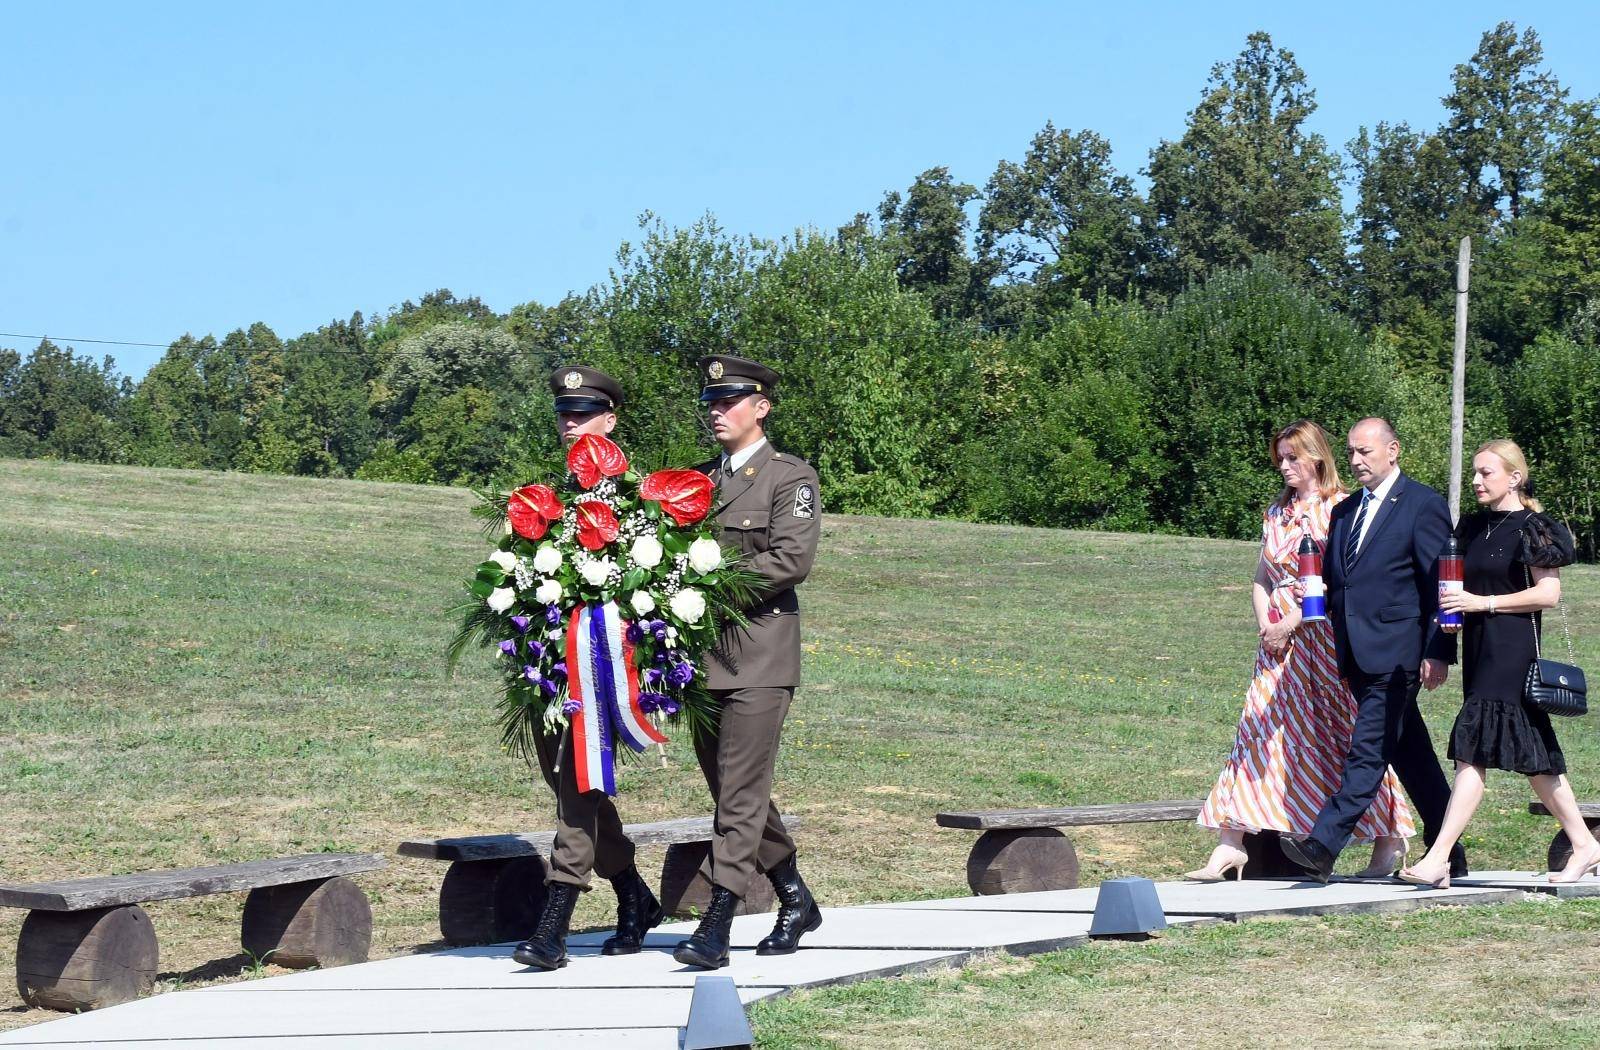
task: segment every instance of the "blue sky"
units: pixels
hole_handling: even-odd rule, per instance
[[[599,281],[643,210],[679,225],[712,210],[729,230],[775,237],[807,224],[830,230],[935,164],[981,186],[1001,158],[1019,158],[1044,121],[1108,136],[1125,171],[1136,172],[1158,140],[1177,137],[1213,63],[1236,55],[1250,30],[1264,28],[1305,67],[1321,107],[1313,123],[1336,146],[1379,119],[1434,126],[1452,69],[1502,17],[1539,29],[1550,66],[1577,97],[1600,95],[1600,21],[1592,4],[1026,4],[918,3],[475,5],[319,3],[315,4],[17,4],[0,13],[0,332],[158,342],[266,322],[286,338],[358,309],[370,315],[441,286],[504,310],[529,299],[549,302]],[[124,371],[140,376],[162,351],[78,344],[82,352],[113,352]],[[0,345],[28,351],[28,341],[0,337]]]

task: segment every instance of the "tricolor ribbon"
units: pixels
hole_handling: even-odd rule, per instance
[[[632,643],[626,637],[626,625],[615,602],[598,603],[590,602],[573,610],[566,635],[569,697],[581,706],[571,718],[573,767],[579,792],[600,790],[613,797],[616,793],[615,742],[619,738],[636,752],[642,752],[652,743],[665,743],[667,738],[656,729],[640,706],[640,693]]]

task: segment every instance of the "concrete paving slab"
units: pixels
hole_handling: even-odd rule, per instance
[[[1512,888],[1553,895],[1564,898],[1575,898],[1600,896],[1600,877],[1589,875],[1576,883],[1566,884],[1552,884],[1548,882],[1548,873],[1538,873],[1503,871],[1474,871],[1468,877],[1452,881],[1453,886],[1480,888]]]
[[[1343,880],[1324,885],[1307,881],[1277,880],[1250,880],[1222,883],[1169,882],[1156,884],[1157,894],[1170,923],[1181,918],[1206,916],[1230,920],[1252,915],[1328,914],[1363,910],[1382,911],[1403,910],[1429,903],[1490,903],[1494,899],[1514,899],[1513,888],[1487,885],[1439,891],[1401,885],[1393,882]],[[1098,897],[1098,886],[1071,890],[961,898],[869,906],[868,910],[934,911],[947,912],[1092,914]]]
[[[1019,955],[1082,943],[1087,937],[1090,922],[1087,915],[1045,915],[998,912],[979,914],[950,911],[932,917],[929,912],[858,908],[838,909],[824,908],[822,928],[806,935],[802,951],[827,948],[852,949],[900,949],[958,951],[1005,946]],[[772,930],[772,920],[765,916],[744,916],[734,919],[732,944],[736,947],[753,947]],[[646,947],[670,949],[696,928],[693,922],[653,930],[646,938]]]
[[[685,967],[672,958],[668,947],[650,949],[632,956],[602,957],[595,948],[572,948],[569,966],[552,972],[534,972],[511,960],[511,945],[471,948],[389,959],[363,965],[302,972],[199,990],[206,993],[257,991],[350,990],[474,988],[520,990],[559,988],[692,988],[696,978],[709,972]],[[715,973],[733,978],[741,988],[781,990],[792,987],[807,987],[887,973],[897,973],[952,957],[950,952],[899,949],[876,951],[807,948],[790,956],[758,957],[752,949],[735,949],[729,966]]]
[[[442,1047],[458,1050],[679,1050],[679,1027],[642,1029],[611,1029],[596,1031],[565,1031],[509,1030],[502,1032],[465,1032],[325,1036],[300,1036],[231,1038],[223,1042],[171,1042],[164,1039],[134,1039],[72,1043],[8,1042],[0,1039],[0,1044],[27,1047],[80,1047],[86,1050],[189,1050],[216,1047],[226,1050],[438,1050]]]
[[[453,1037],[455,1033],[591,1031],[607,1027],[627,1030],[680,1027],[687,1019],[692,989],[684,988],[629,990],[572,988],[327,991],[284,991],[269,994],[247,990],[177,992],[75,1016],[6,1034],[0,1045],[34,1044],[53,1045],[102,1040],[155,1039],[186,1040],[230,1040],[242,1037],[335,1037],[431,1033]],[[739,989],[742,1002],[767,997],[769,989]]]

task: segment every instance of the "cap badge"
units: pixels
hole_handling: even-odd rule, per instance
[[[576,371],[570,371],[564,377],[564,386],[569,390],[578,388],[582,385],[583,379],[581,374]]]
[[[726,371],[721,361],[712,361],[708,367],[707,372],[708,377],[713,380],[720,380]]]

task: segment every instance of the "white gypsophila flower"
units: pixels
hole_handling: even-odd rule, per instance
[[[695,572],[703,574],[711,572],[722,564],[723,557],[720,545],[716,540],[703,537],[691,543],[688,552],[688,563]]]
[[[552,579],[546,579],[541,581],[535,593],[535,600],[546,605],[552,604],[560,600],[562,596],[562,587],[559,581]]]
[[[578,568],[582,576],[591,586],[602,586],[611,574],[612,565],[607,559],[589,559]]]
[[[634,591],[629,603],[637,614],[643,616],[652,612],[656,607],[656,602],[649,592],[645,590]]]
[[[697,623],[705,613],[706,603],[703,594],[694,588],[683,588],[673,595],[669,603],[672,613],[682,621],[689,624]]]
[[[527,561],[519,558],[516,564],[514,574],[515,587],[519,592],[526,591],[534,587],[536,579]]]
[[[561,552],[554,544],[546,543],[540,545],[532,560],[533,568],[542,575],[548,576],[556,572],[561,565],[563,560]]]
[[[516,555],[508,551],[497,550],[489,556],[489,561],[495,564],[508,573],[513,571],[517,563]]]
[[[498,613],[504,613],[511,607],[515,600],[515,591],[511,588],[504,587],[494,589],[486,599],[486,603],[490,609]]]
[[[659,540],[653,535],[643,535],[634,541],[630,550],[630,556],[635,563],[647,569],[652,569],[659,565],[664,555],[664,550]]]

